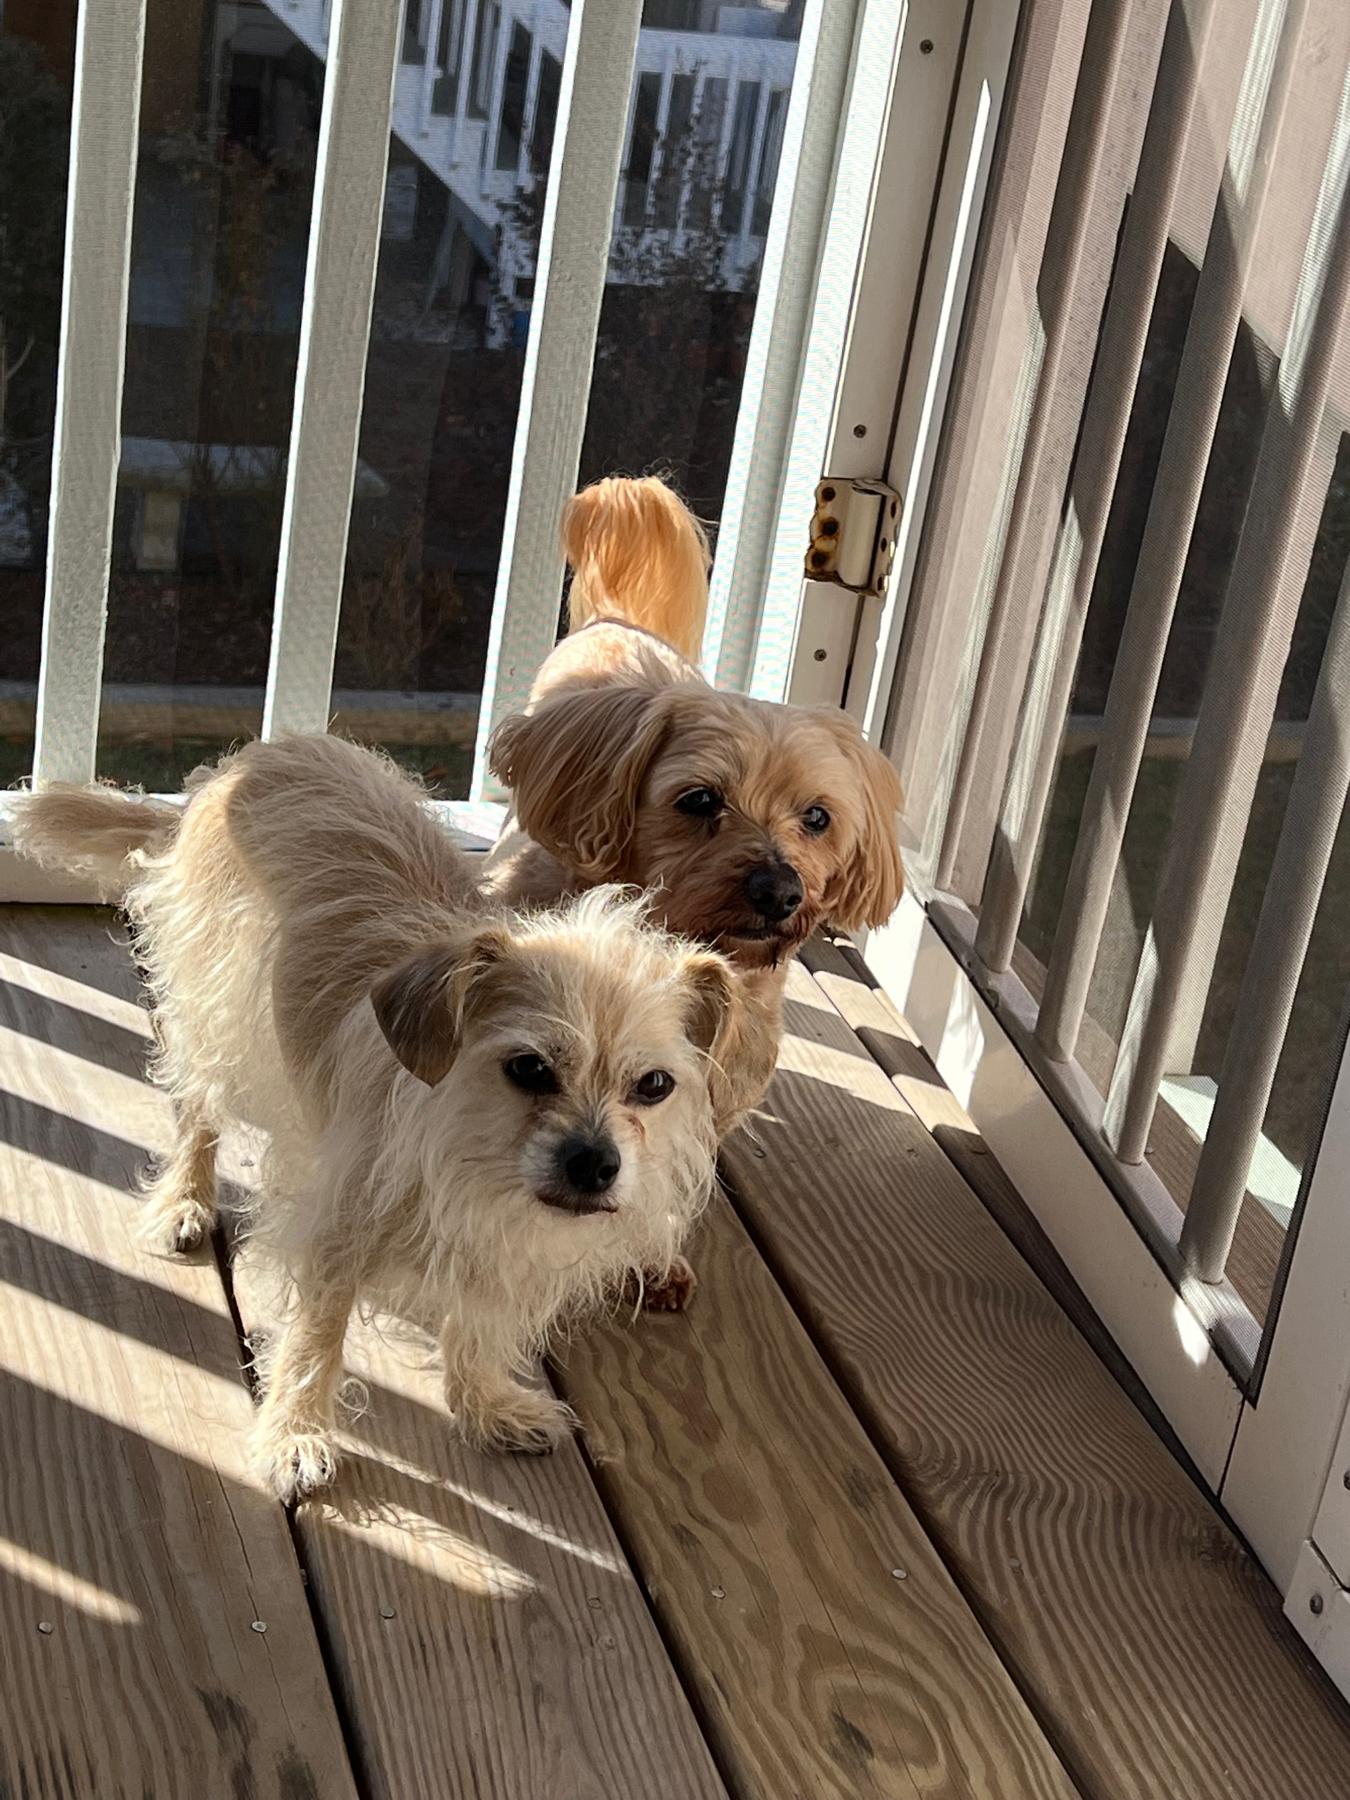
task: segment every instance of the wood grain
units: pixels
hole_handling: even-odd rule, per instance
[[[1163,1795],[1329,1800],[1350,1791],[1350,1721],[1280,1614],[1280,1600],[1250,1556],[1172,1459],[807,972],[792,970],[783,1057],[763,1117],[729,1144],[725,1157],[744,1215],[962,1584],[1084,1795],[1102,1800],[1156,1800]]]
[[[0,910],[0,1668],[0,1793],[88,1798],[234,1795],[239,1800],[354,1800],[355,1791],[284,1515],[250,1480],[242,1450],[250,1409],[222,1284],[213,1264],[169,1264],[140,1254],[132,1240],[137,1172],[165,1126],[165,1105],[139,1075],[147,1034],[125,948],[111,942],[108,915],[61,907]]]
[[[426,1348],[404,1328],[351,1324],[343,1366],[365,1384],[368,1403],[342,1434],[345,1459],[330,1498],[298,1507],[296,1528],[370,1800],[715,1800],[726,1792],[577,1445],[569,1443],[550,1458],[488,1456],[469,1450],[454,1434]],[[250,1331],[276,1317],[268,1285],[244,1256],[235,1289]]]
[[[571,1346],[559,1375],[564,1388],[591,1427],[598,1478],[625,1531],[737,1800],[879,1796],[1069,1796],[1073,1789],[920,1527],[730,1208],[719,1199],[695,1247],[703,1280],[689,1314],[618,1322]]]
[[[945,1083],[910,1026],[883,990],[875,985],[853,946],[814,938],[804,949],[802,960],[828,998],[996,1222],[1167,1447],[1195,1478],[1191,1461],[1149,1393],[1115,1343],[1036,1218],[964,1108]]]

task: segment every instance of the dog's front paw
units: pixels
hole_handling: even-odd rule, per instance
[[[698,1284],[696,1272],[685,1258],[676,1256],[665,1275],[646,1275],[639,1281],[631,1277],[624,1295],[631,1305],[641,1305],[646,1312],[665,1313],[682,1313],[691,1306]]]
[[[517,1385],[490,1395],[478,1395],[450,1402],[465,1438],[481,1449],[536,1455],[550,1455],[576,1428],[577,1420],[570,1408],[546,1392]]]
[[[189,1195],[153,1194],[146,1203],[138,1224],[138,1236],[142,1245],[153,1253],[166,1256],[190,1254],[200,1249],[209,1236],[214,1224],[214,1208]]]
[[[273,1430],[259,1436],[257,1443],[258,1462],[264,1479],[271,1493],[284,1504],[295,1504],[334,1482],[338,1463],[337,1452],[330,1438],[321,1432]]]

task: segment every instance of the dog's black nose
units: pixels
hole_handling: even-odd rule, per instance
[[[743,886],[745,895],[755,912],[767,923],[777,925],[790,917],[800,906],[804,896],[801,880],[794,868],[783,860],[759,864],[747,874]]]
[[[558,1150],[559,1170],[568,1185],[579,1194],[603,1194],[613,1185],[621,1166],[621,1158],[613,1141],[607,1137],[587,1138],[576,1137],[565,1140]]]

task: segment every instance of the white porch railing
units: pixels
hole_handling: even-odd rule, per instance
[[[485,232],[499,229],[506,204],[537,176],[530,150],[549,58],[560,63],[548,185],[504,542],[492,622],[472,799],[490,800],[482,751],[493,722],[522,697],[534,668],[552,643],[564,575],[556,539],[559,509],[575,482],[610,243],[616,226],[635,233],[684,231],[700,186],[737,195],[735,219],[727,218],[724,279],[733,286],[762,265],[763,285],[805,307],[816,280],[816,234],[840,133],[839,105],[807,107],[817,46],[828,47],[831,91],[842,102],[858,0],[807,0],[802,47],[778,37],[640,30],[642,0],[420,0],[410,12],[350,0],[266,0],[278,20],[325,59],[326,73],[263,729],[322,728],[328,717],[391,130],[431,168]],[[141,61],[147,0],[114,0],[79,11],[68,225],[43,661],[39,676],[35,780],[92,779],[95,769],[114,496],[118,466]],[[662,185],[662,137],[677,110],[696,114],[713,81],[722,84],[711,173]],[[764,230],[783,146],[791,170],[808,165],[820,191],[808,234]],[[507,58],[523,59],[526,77],[520,127],[507,118]],[[642,78],[651,131],[645,165],[633,150]],[[869,0],[874,9],[903,18],[901,0]],[[787,181],[789,209],[800,197],[795,175]],[[787,102],[798,61],[797,103]]]
[[[109,0],[106,5],[80,9],[76,57],[58,382],[35,758],[40,779],[93,779],[121,420],[138,119],[146,0]]]
[[[415,0],[411,14],[359,0],[265,0],[264,32],[285,26],[322,52],[326,66],[263,729],[322,728],[331,716],[333,669],[353,493],[372,477],[356,463],[391,131],[420,154],[483,225],[547,163],[546,195],[468,807],[450,807],[479,826],[501,813],[486,775],[485,743],[496,721],[521,701],[556,632],[564,572],[557,536],[560,507],[576,483],[602,297],[616,237],[704,229],[725,188],[740,196],[723,234],[739,269],[757,264],[757,299],[721,531],[705,664],[719,683],[778,698],[841,699],[846,657],[809,656],[810,694],[794,685],[803,584],[789,547],[806,536],[815,481],[846,439],[850,461],[882,456],[926,259],[927,235],[966,38],[939,0],[804,0],[798,39],[641,29],[642,0]],[[141,51],[148,0],[114,0],[79,11],[64,302],[59,354],[56,452],[34,778],[88,780],[96,774],[114,499],[118,478]],[[710,83],[721,83],[698,172],[662,162],[711,100]],[[5,850],[5,799],[0,795],[0,898],[33,897],[33,879]],[[546,110],[554,120],[548,157],[531,154],[532,125]],[[555,97],[545,60],[561,54]],[[866,364],[866,408],[855,392]]]

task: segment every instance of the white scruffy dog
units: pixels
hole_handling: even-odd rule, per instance
[[[536,917],[518,917],[481,897],[470,862],[426,809],[421,789],[380,756],[324,735],[249,745],[194,781],[186,810],[104,788],[53,788],[25,797],[18,811],[17,846],[41,863],[90,872],[129,909],[151,989],[160,1044],[155,1077],[174,1099],[179,1138],[150,1191],[146,1234],[165,1251],[194,1248],[214,1222],[216,1139],[231,1120],[263,1127],[273,1141],[253,1228],[279,1253],[293,1283],[293,1306],[273,1360],[256,1431],[260,1464],[274,1492],[291,1500],[329,1481],[345,1326],[357,1301],[441,1321],[447,1403],[473,1442],[515,1449],[548,1450],[573,1422],[565,1406],[525,1378],[552,1330],[638,1279],[665,1272],[713,1184],[716,1125],[712,1092],[718,1049],[740,1006],[724,962],[647,925],[638,903],[603,888]]]

